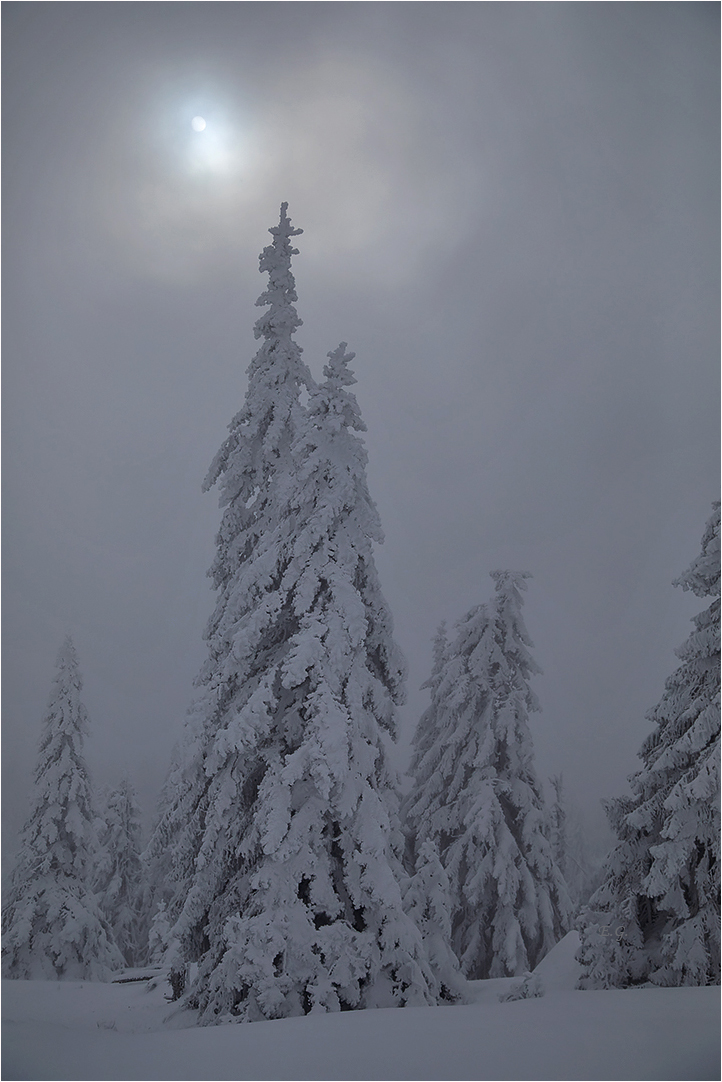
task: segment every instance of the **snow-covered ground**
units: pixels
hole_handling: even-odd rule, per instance
[[[228,1080],[486,1080],[703,1080],[719,1078],[719,988],[651,989],[599,992],[575,992],[577,933],[570,933],[536,969],[546,993],[542,998],[500,1003],[498,997],[514,980],[473,982],[475,1003],[466,1006],[375,1010],[199,1029],[189,1013],[178,1013],[166,1002],[163,982],[150,989],[143,983],[107,984],[84,982],[3,981],[3,1080],[16,1080]]]

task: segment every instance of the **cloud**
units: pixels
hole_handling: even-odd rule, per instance
[[[81,154],[65,159],[57,181],[66,205],[68,234],[60,243],[65,257],[74,246],[83,264],[93,252],[137,277],[189,283],[236,259],[239,251],[255,247],[273,220],[281,200],[289,201],[293,218],[305,227],[304,255],[310,268],[333,267],[333,277],[373,277],[389,285],[407,279],[432,252],[452,251],[460,229],[458,206],[472,207],[478,200],[480,177],[476,153],[438,153],[444,121],[424,87],[385,64],[328,48],[294,66],[287,65],[266,94],[258,84],[259,75],[249,70],[244,81],[222,73],[211,83],[175,66],[160,72],[149,67],[136,76],[132,94],[111,106],[102,135],[85,144]],[[190,129],[190,119],[199,112],[209,123],[201,137]]]

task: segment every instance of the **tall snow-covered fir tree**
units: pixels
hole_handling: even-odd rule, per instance
[[[80,698],[82,683],[73,642],[67,637],[58,653],[56,674],[44,721],[36,769],[32,811],[21,836],[20,850],[3,913],[3,976],[22,979],[107,979],[112,971],[122,967],[124,961],[113,939],[112,931],[92,892],[97,841],[91,787],[82,749],[88,725],[87,714]]]
[[[151,879],[173,880],[173,894],[165,899],[172,924],[183,913],[176,937],[178,968],[197,961],[209,949],[206,927],[211,906],[243,864],[240,846],[252,819],[258,787],[264,771],[262,745],[269,738],[274,714],[274,660],[292,633],[293,620],[279,588],[293,533],[287,487],[295,466],[290,451],[305,417],[300,395],[313,384],[293,334],[301,324],[294,305],[296,294],[290,259],[297,253],[291,239],[302,231],[293,228],[283,203],[279,225],[270,230],[274,241],[260,255],[260,270],[269,274],[268,286],[256,303],[269,309],[256,322],[254,333],[263,343],[249,366],[245,404],[229,425],[229,434],[214,460],[204,483],[204,491],[219,482],[223,512],[215,559],[209,572],[218,595],[215,609],[204,632],[209,655],[195,683],[201,688],[189,712],[183,746],[177,750],[164,790],[161,817],[146,851]]]
[[[643,767],[629,779],[633,794],[607,803],[607,813],[619,841],[607,860],[603,882],[591,898],[583,916],[579,958],[584,967],[580,988],[625,987],[649,982],[663,986],[701,985],[720,983],[720,877],[719,854],[720,814],[719,765],[720,715],[720,506],[718,502],[703,534],[701,553],[675,584],[713,602],[693,619],[694,631],[676,653],[682,663],[667,680],[662,698],[646,717],[655,725],[639,752]]]
[[[144,892],[144,872],[140,852],[141,831],[139,810],[135,793],[129,781],[125,778],[119,786],[108,793],[102,814],[103,826],[100,838],[95,881],[95,888],[100,906],[111,926],[116,943],[128,966],[136,966],[142,963],[147,949],[147,923],[144,918],[143,906]]]
[[[534,769],[528,712],[540,708],[528,680],[539,670],[529,651],[531,644],[520,613],[526,574],[501,571],[492,573],[497,592],[491,604],[474,607],[455,625],[456,636],[446,645],[437,639],[435,670],[431,680],[432,700],[416,735],[411,770],[414,785],[405,803],[407,826],[418,852],[428,840],[436,847],[449,880],[451,903],[451,943],[466,976],[473,979],[517,975],[534,967],[568,929],[570,906],[566,886],[548,841],[542,793]]]
[[[212,574],[219,598],[206,633],[210,655],[198,679],[201,691],[190,712],[186,748],[170,785],[172,799],[156,835],[170,840],[178,889],[169,909],[174,920],[169,956],[176,969],[198,964],[185,1001],[199,1008],[201,1021],[274,1018],[325,1010],[432,1002],[437,992],[418,929],[403,911],[396,784],[385,741],[394,737],[396,705],[403,695],[404,663],[393,641],[391,617],[381,593],[373,557],[373,544],[382,540],[378,515],[367,490],[365,448],[356,433],[365,429],[349,386],[353,383],[344,344],[330,355],[323,386],[315,388],[292,336],[299,323],[291,265],[293,230],[284,203],[272,245],[261,254],[261,270],[270,273],[269,287],[257,303],[271,307],[255,326],[264,343],[250,367],[247,399],[208,475],[207,484],[219,483],[225,509]],[[307,410],[300,404],[303,387],[310,392]]]

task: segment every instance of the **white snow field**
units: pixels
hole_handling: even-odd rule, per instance
[[[216,1080],[307,1080],[526,1080],[706,1080],[719,1078],[719,988],[641,989],[618,991],[575,991],[577,933],[570,933],[536,968],[547,994],[540,998],[500,1003],[498,994],[515,982],[509,979],[473,982],[474,1005],[372,1010],[200,1028],[189,1013],[177,1013],[165,1000],[164,983],[149,990],[144,983],[110,984],[83,982],[3,981],[3,1081],[18,1080]]]

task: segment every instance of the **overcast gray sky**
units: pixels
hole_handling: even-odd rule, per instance
[[[207,578],[219,516],[216,493],[201,495],[201,480],[244,396],[262,278],[256,261],[283,199],[302,235],[294,264],[304,357],[318,378],[327,352],[343,338],[356,353],[357,396],[368,427],[369,481],[387,535],[377,563],[410,671],[403,746],[424,707],[434,628],[492,594],[492,568],[532,571],[525,615],[544,674],[535,683],[544,711],[532,719],[539,773],[563,772],[571,795],[599,831],[599,798],[623,793],[654,706],[700,602],[670,586],[695,555],[718,489],[718,79],[719,5],[712,3],[6,3],[3,15],[4,820],[9,850],[28,812],[31,774],[58,646],[69,631],[78,649],[92,727],[87,755],[99,786],[128,771],[151,813],[204,655],[201,632],[213,599]],[[206,132],[192,132],[194,115],[206,117]]]

